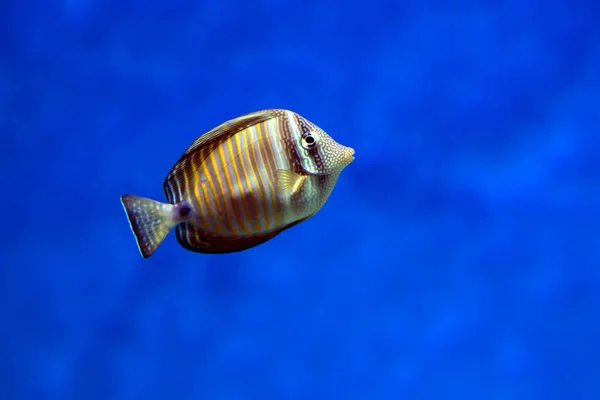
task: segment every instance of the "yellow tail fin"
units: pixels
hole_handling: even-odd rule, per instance
[[[135,196],[125,195],[121,197],[121,202],[127,215],[131,229],[133,232],[140,252],[143,257],[147,258],[151,256],[177,223],[173,217],[173,205]]]

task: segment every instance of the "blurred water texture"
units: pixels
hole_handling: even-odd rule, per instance
[[[592,1],[317,1],[290,3],[263,1],[22,1],[0,5],[0,157],[4,226],[0,248],[0,399],[17,399],[596,399],[600,398],[600,209],[600,122],[600,3]],[[224,256],[203,256],[182,250],[171,235],[150,260],[141,260],[118,199],[126,193],[162,199],[162,179],[195,137],[228,119],[264,108],[289,108],[315,122],[341,143],[356,148],[356,161],[343,173],[329,202],[315,218],[248,252]]]

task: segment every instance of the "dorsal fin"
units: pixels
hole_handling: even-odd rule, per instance
[[[280,110],[269,109],[252,113],[230,120],[220,125],[198,138],[184,153],[168,174],[163,184],[164,191],[169,203],[176,203],[182,199],[173,199],[174,194],[170,186],[177,187],[181,187],[184,181],[183,175],[193,159],[195,165],[200,165],[209,155],[214,150],[220,145],[235,134],[251,126],[268,120],[277,116]]]

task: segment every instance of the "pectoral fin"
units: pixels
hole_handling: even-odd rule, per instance
[[[289,170],[279,169],[277,172],[277,186],[278,192],[282,199],[288,200],[302,188],[306,179],[306,177]]]

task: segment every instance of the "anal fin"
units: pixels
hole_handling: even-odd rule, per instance
[[[181,223],[176,229],[176,233],[177,239],[181,246],[188,250],[199,253],[212,254],[223,254],[243,251],[255,247],[268,241],[276,236],[283,231],[303,221],[304,219],[292,223],[284,227],[274,231],[246,236],[229,236],[207,232],[188,223]]]

